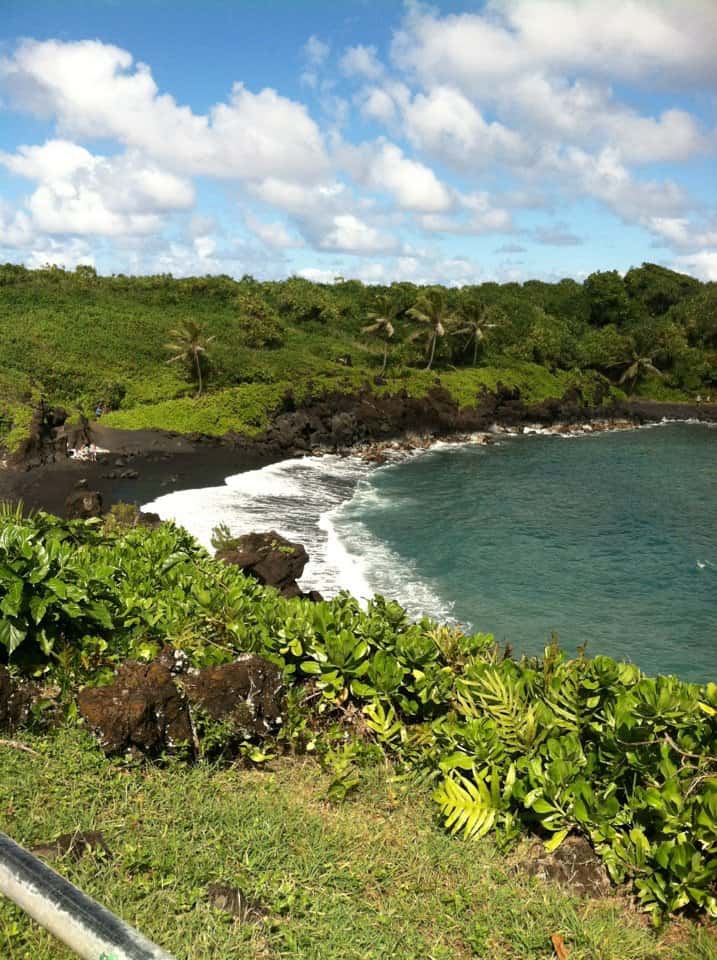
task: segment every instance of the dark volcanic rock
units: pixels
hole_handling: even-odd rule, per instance
[[[38,688],[30,682],[17,680],[12,678],[7,668],[0,665],[0,729],[12,732],[25,724],[30,717],[33,704],[38,697]]]
[[[258,922],[267,913],[260,903],[250,900],[241,889],[220,883],[210,883],[207,887],[207,896],[210,903],[215,909],[233,916],[243,923]]]
[[[284,692],[281,670],[276,666],[258,655],[244,654],[234,662],[196,671],[192,670],[182,677],[182,685],[193,711],[198,708],[214,722],[230,721],[233,732],[233,739],[237,741],[264,739],[268,734],[276,731],[280,727],[284,705]]]
[[[232,753],[241,742],[263,740],[281,725],[284,706],[284,691],[281,671],[278,667],[261,657],[251,654],[242,655],[234,662],[200,670],[189,669],[186,654],[168,645],[149,665],[128,660],[118,671],[114,683],[109,686],[82,689],[78,698],[80,713],[98,737],[107,756],[128,751],[151,758],[179,750],[191,760],[200,752],[197,731],[207,730],[207,722],[221,723],[223,741],[219,744],[213,743],[209,749]]]
[[[162,525],[163,522],[159,514],[149,511],[139,511],[136,521],[136,525],[151,528],[156,528]]]
[[[36,845],[30,848],[33,854],[51,860],[66,856],[77,862],[82,859],[85,854],[99,852],[108,858],[112,856],[111,852],[102,833],[98,831],[74,831],[74,832],[61,835],[49,843]]]
[[[101,494],[97,491],[91,491],[85,488],[75,489],[67,496],[65,502],[65,514],[68,519],[85,519],[101,516],[103,503]]]
[[[251,533],[237,538],[237,545],[231,549],[217,551],[216,557],[226,563],[239,566],[247,574],[257,579],[260,583],[274,587],[287,597],[303,595],[296,582],[300,577],[309,558],[303,545],[288,541],[273,530],[265,533]]]
[[[196,747],[193,727],[186,697],[174,683],[172,674],[166,665],[157,661],[147,664],[129,661],[120,667],[113,685],[102,687],[86,687],[80,693],[78,699],[80,713],[99,738],[102,747],[107,755],[129,751],[151,757],[182,748],[194,755]]]
[[[40,465],[55,460],[58,455],[64,457],[67,451],[67,434],[64,426],[68,413],[63,409],[49,407],[44,401],[40,401],[34,409],[27,436],[10,458],[13,465],[23,465],[27,468]]]
[[[527,872],[544,880],[554,880],[570,888],[571,892],[579,896],[594,897],[604,897],[610,893],[611,885],[607,870],[585,838],[572,836],[566,839],[554,853],[546,855],[544,847],[535,845],[533,858],[526,864]]]

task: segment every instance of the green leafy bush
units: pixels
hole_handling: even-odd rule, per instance
[[[587,836],[617,882],[631,881],[641,903],[657,918],[689,907],[717,917],[717,684],[695,685],[670,677],[645,678],[635,666],[600,657],[569,660],[552,644],[541,658],[506,659],[488,635],[471,635],[427,621],[411,622],[399,604],[376,596],[364,611],[347,593],[321,604],[288,599],[210,557],[186,532],[168,523],[155,529],[117,524],[103,531],[99,521],[62,521],[41,513],[25,519],[19,511],[0,511],[0,645],[9,661],[35,674],[62,675],[63,682],[105,682],[123,658],[150,659],[168,642],[182,648],[196,666],[228,662],[240,652],[255,651],[281,666],[291,688],[287,735],[303,741],[353,717],[340,742],[328,739],[319,754],[334,776],[332,796],[339,800],[353,791],[364,747],[347,745],[347,730],[354,729],[372,749],[387,754],[408,774],[435,783],[435,798],[448,828],[471,839],[492,831],[507,843],[525,829],[537,832],[552,850],[572,831]]]

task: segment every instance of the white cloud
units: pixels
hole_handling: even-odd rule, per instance
[[[693,254],[680,256],[675,259],[675,269],[689,272],[706,281],[710,281],[717,282],[717,250],[704,250]]]
[[[155,232],[162,227],[162,215],[170,211],[189,209],[194,203],[194,191],[191,182],[163,170],[134,153],[111,157],[97,156],[70,141],[52,140],[41,146],[21,146],[15,155],[0,153],[0,163],[15,174],[39,181],[38,186],[26,201],[34,229],[40,233],[53,234],[117,235]]]
[[[11,57],[0,61],[0,81],[16,105],[39,115],[56,117],[61,131],[78,137],[115,139],[179,173],[242,179],[269,176],[308,180],[320,179],[328,169],[322,134],[303,105],[283,97],[269,87],[253,94],[240,83],[234,84],[228,101],[214,105],[207,115],[196,115],[187,107],[178,105],[170,95],[159,92],[148,66],[138,63],[133,71],[133,59],[127,51],[94,40],[73,43],[24,41]]]
[[[377,52],[374,46],[357,45],[347,48],[340,62],[340,66],[344,74],[348,76],[360,76],[370,80],[375,80],[383,74],[384,69],[377,57]]]
[[[378,121],[384,124],[389,124],[394,118],[396,114],[396,105],[394,99],[383,89],[379,87],[368,87],[359,96],[359,100],[361,111],[365,117]]]
[[[368,143],[358,147],[339,145],[336,151],[339,162],[343,163],[357,181],[370,189],[391,194],[402,209],[423,212],[438,212],[450,209],[454,205],[451,193],[430,168],[416,160],[407,157],[397,145],[384,140],[380,140],[375,143]]]
[[[588,148],[609,144],[626,162],[647,163],[666,161],[681,161],[710,149],[709,140],[700,130],[694,118],[684,110],[668,109],[657,118],[640,115],[634,110],[613,100],[610,89],[580,78],[570,82],[561,77],[550,77],[540,72],[514,78],[507,92],[498,96],[499,106],[522,130],[536,138],[548,137]]]
[[[418,94],[404,107],[404,119],[406,134],[413,145],[434,155],[451,164],[466,168],[474,168],[487,162],[506,161],[513,162],[527,158],[527,148],[518,133],[497,122],[487,123],[475,105],[457,89],[439,85],[425,94]]]
[[[25,250],[31,246],[35,237],[33,226],[29,215],[24,211],[18,211],[12,208],[0,199],[0,248]]]
[[[334,270],[312,267],[299,269],[298,276],[299,276],[316,283],[324,283],[326,284],[333,283],[334,279],[337,274]]]
[[[284,224],[277,221],[265,222],[251,215],[247,215],[246,220],[248,226],[267,246],[278,249],[286,249],[300,247],[304,245],[302,240],[289,232]]]
[[[716,149],[717,137],[702,130],[696,118],[685,109],[672,106],[651,117],[616,99],[610,83],[620,79],[658,83],[717,81],[717,62],[712,54],[712,38],[717,30],[717,4],[703,0],[688,0],[685,8],[641,0],[497,0],[480,13],[445,15],[413,3],[393,44],[393,62],[425,87],[402,105],[405,132],[413,146],[465,172],[499,163],[516,175],[530,177],[541,154],[576,148],[598,156],[609,148],[623,164],[681,162]]]
[[[303,186],[271,178],[250,186],[251,196],[288,214],[296,228],[309,245],[321,250],[336,250],[361,254],[390,251],[397,249],[398,241],[384,234],[376,227],[366,222],[358,213],[372,213],[371,204],[357,203],[351,191],[341,181],[329,181],[325,183]]]
[[[474,93],[485,93],[498,83],[519,75],[547,70],[559,73],[579,71],[593,75],[666,85],[676,82],[717,83],[717,63],[714,56],[714,38],[717,33],[717,6],[710,0],[684,0],[680,3],[658,3],[648,0],[494,0],[482,14],[464,13],[442,17],[432,9],[413,4],[401,29],[395,35],[392,50],[393,60],[401,67],[415,72],[425,85],[449,84]]]
[[[326,43],[320,40],[316,35],[311,35],[305,44],[303,50],[304,57],[307,64],[307,68],[301,75],[301,82],[312,88],[317,87],[319,76],[318,70],[325,62],[330,52],[330,46]]]
[[[352,214],[341,214],[333,217],[331,226],[321,239],[319,245],[322,249],[364,254],[395,252],[399,245],[398,241],[394,238],[382,233]]]
[[[617,150],[606,147],[595,156],[577,148],[570,148],[563,154],[545,159],[545,169],[554,168],[554,172],[563,178],[563,186],[573,185],[576,191],[599,199],[624,220],[643,223],[651,217],[679,215],[686,205],[686,197],[683,189],[672,181],[641,180],[635,179],[623,163]]]
[[[305,215],[317,212],[317,210],[335,208],[338,204],[343,205],[346,201],[347,191],[345,185],[339,181],[328,181],[324,183],[306,185],[271,177],[249,184],[250,193],[257,199],[295,215]]]
[[[480,235],[497,232],[510,232],[513,228],[512,217],[507,210],[493,205],[488,193],[484,191],[478,191],[468,194],[457,194],[457,200],[461,207],[449,215],[443,214],[425,214],[418,219],[422,228],[430,232],[460,235]]]
[[[315,35],[311,35],[304,45],[304,53],[308,63],[312,66],[319,66],[323,64],[328,56],[330,51],[330,46]]]
[[[707,247],[717,247],[717,225],[704,229],[697,228],[687,217],[651,217],[646,224],[649,230],[676,248],[697,250]]]
[[[95,266],[95,258],[87,243],[76,238],[69,241],[58,241],[51,238],[45,238],[42,242],[35,246],[26,259],[26,265],[33,270],[49,265],[71,269],[81,264]]]
[[[199,236],[194,239],[194,248],[200,260],[207,260],[211,258],[216,251],[217,247],[216,241],[214,237],[205,235],[206,236]]]

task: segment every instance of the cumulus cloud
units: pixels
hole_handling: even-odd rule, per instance
[[[701,229],[685,217],[651,217],[645,224],[651,232],[675,248],[686,250],[699,250],[706,247],[717,247],[717,224]]]
[[[319,76],[319,69],[325,62],[330,52],[330,46],[326,43],[322,41],[315,35],[311,35],[305,44],[303,50],[304,57],[308,68],[301,75],[301,81],[306,85],[313,88],[317,87]]]
[[[392,51],[394,65],[424,87],[400,104],[405,135],[413,146],[464,173],[499,165],[514,176],[530,178],[546,154],[578,150],[595,157],[597,165],[609,150],[621,165],[679,162],[716,150],[715,131],[704,131],[696,117],[681,107],[670,106],[653,117],[616,98],[611,83],[617,80],[655,84],[717,82],[717,65],[712,53],[712,38],[717,30],[717,6],[707,0],[689,0],[686,7],[636,0],[496,0],[479,13],[444,14],[418,4],[410,5],[401,29],[395,35]],[[390,116],[388,105],[376,96],[377,115]]]
[[[683,0],[681,4],[656,3],[652,0],[502,0],[490,3],[483,13],[462,13],[441,17],[436,11],[413,3],[402,27],[395,35],[391,52],[396,65],[413,72],[427,86],[446,83],[478,94],[518,75],[547,71],[558,73],[576,72],[667,86],[674,83],[717,83],[717,64],[714,57],[714,37],[717,33],[717,6],[710,0]]]
[[[127,234],[156,232],[162,226],[162,215],[170,211],[189,209],[194,203],[194,189],[189,181],[161,169],[132,152],[114,157],[97,156],[76,144],[62,140],[51,140],[40,146],[21,146],[16,154],[0,153],[0,163],[13,173],[37,181],[38,185],[26,203],[34,229],[42,233],[115,236]]]
[[[494,205],[489,194],[483,190],[465,194],[456,193],[456,209],[448,213],[428,213],[421,215],[418,219],[420,226],[425,230],[432,233],[443,233],[457,235],[476,236],[485,234],[509,232],[513,230],[512,215],[505,209]]]
[[[399,146],[385,140],[380,140],[375,143],[364,144],[359,147],[339,146],[336,152],[340,161],[349,170],[356,181],[370,189],[390,193],[402,209],[425,212],[447,211],[453,204],[451,192],[427,165],[406,156]]]
[[[717,282],[717,250],[704,250],[693,254],[680,256],[676,258],[674,266],[676,270],[686,271],[695,275],[706,281],[710,281]]]
[[[488,162],[527,160],[528,149],[518,133],[497,122],[486,122],[478,108],[457,89],[438,85],[425,94],[420,93],[404,106],[405,131],[411,143],[420,149],[425,150],[451,164],[466,168],[474,168]]]
[[[302,239],[290,233],[285,224],[279,221],[265,222],[249,214],[246,218],[247,225],[267,246],[277,249],[284,249],[295,248],[304,246]]]
[[[206,115],[197,114],[159,91],[147,64],[134,64],[131,54],[123,49],[96,41],[65,43],[54,41],[25,41],[12,56],[0,61],[0,83],[13,103],[40,116],[54,115],[62,132],[80,138],[110,138],[139,151],[175,172],[229,178],[250,178],[269,176],[315,180],[326,174],[327,160],[321,132],[304,105],[286,98],[268,87],[255,94],[240,83],[234,84],[228,101],[215,104]]]
[[[199,113],[159,88],[150,69],[122,48],[97,41],[24,41],[0,61],[0,96],[5,105],[46,120],[54,129],[45,143],[0,152],[0,169],[30,182],[28,193],[15,208],[0,202],[0,248],[60,263],[64,243],[70,263],[109,248],[137,261],[138,269],[226,271],[230,268],[269,275],[286,267],[292,248],[311,247],[319,261],[308,269],[346,274],[374,282],[400,277],[425,281],[467,282],[479,272],[473,260],[443,256],[440,237],[512,232],[546,246],[577,246],[586,230],[559,219],[568,204],[583,198],[595,199],[623,222],[638,224],[703,277],[711,272],[717,232],[703,195],[701,220],[677,166],[717,150],[717,136],[697,118],[705,103],[692,94],[717,87],[717,61],[713,55],[717,8],[713,0],[686,0],[681,5],[642,0],[487,0],[479,12],[448,14],[409,0],[388,61],[380,61],[376,47],[355,43],[332,57],[329,44],[314,34],[303,47],[304,82],[316,90],[311,102],[322,110],[322,129],[304,104],[268,87],[255,91],[239,81],[212,107]],[[232,185],[233,204],[223,213],[222,227],[196,209],[194,177],[218,178]],[[351,143],[350,113],[383,127],[384,136],[364,143]],[[431,234],[431,251],[409,248],[401,233],[413,227]],[[548,211],[544,227],[521,226],[521,211],[539,207]],[[227,240],[232,213],[250,240]],[[635,85],[672,94],[645,100]],[[671,180],[648,165],[672,163]],[[523,252],[517,244],[506,244],[493,253]],[[645,102],[660,104],[645,113]]]
[[[544,170],[552,169],[579,193],[586,194],[602,201],[620,217],[629,221],[644,223],[652,217],[679,215],[688,202],[684,191],[676,182],[634,178],[622,161],[618,150],[607,146],[595,155],[578,148],[570,148],[564,152],[544,159]]]
[[[352,47],[348,47],[341,59],[340,64],[343,73],[348,76],[360,76],[370,80],[375,80],[383,74],[384,70],[383,66],[378,59],[376,48],[372,46],[357,45]]]
[[[319,247],[324,250],[332,250],[363,254],[390,253],[395,252],[400,245],[397,239],[379,231],[352,214],[340,214],[333,217],[330,227],[319,240]]]

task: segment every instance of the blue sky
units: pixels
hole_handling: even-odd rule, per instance
[[[511,0],[425,4],[394,0],[192,1],[186,0],[4,0],[0,44],[0,259],[32,265],[93,263],[100,272],[252,275],[270,279],[296,274],[330,282],[337,275],[378,283],[401,279],[450,284],[585,276],[596,269],[626,269],[647,260],[717,281],[717,58],[717,4],[712,0]]]

